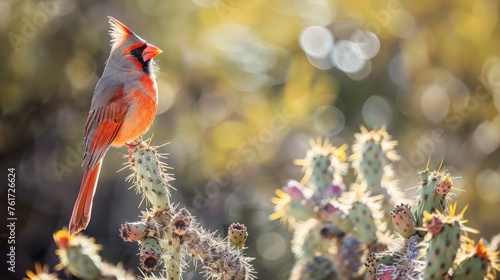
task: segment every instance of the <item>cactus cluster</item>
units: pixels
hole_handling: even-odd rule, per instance
[[[124,241],[134,241],[140,243],[139,256],[141,267],[145,272],[154,272],[163,264],[162,277],[170,280],[181,279],[183,267],[192,259],[195,263],[199,261],[204,269],[207,277],[215,279],[253,279],[253,268],[249,263],[251,259],[243,255],[245,241],[248,234],[247,229],[244,225],[234,224],[229,227],[229,238],[225,240],[203,229],[193,216],[184,208],[179,209],[170,203],[170,184],[171,176],[165,172],[167,165],[160,160],[164,155],[159,154],[154,147],[149,146],[146,142],[142,142],[130,147],[129,166],[133,173],[129,178],[134,181],[137,191],[143,195],[151,205],[143,215],[142,219],[137,222],[126,223],[121,226],[120,235]]]
[[[440,168],[431,172],[428,168],[418,173],[422,181],[418,186],[419,194],[412,211],[411,201],[403,197],[396,187],[391,164],[399,158],[394,149],[397,144],[384,129],[369,131],[361,127],[361,133],[356,134],[352,157],[346,157],[346,144],[337,149],[326,140],[311,141],[311,148],[304,159],[295,162],[303,167],[305,175],[301,182],[291,180],[282,188],[275,191],[278,197],[272,198],[276,208],[270,219],[281,218],[283,222],[291,225],[295,232],[291,247],[297,259],[290,278],[294,280],[323,279],[476,279],[491,278],[500,267],[497,248],[486,246],[482,239],[476,247],[467,234],[476,232],[465,226],[464,211],[458,214],[449,193],[453,188],[453,176]],[[356,181],[348,186],[342,181],[347,169],[347,159],[358,175]]]
[[[165,172],[167,166],[161,160],[164,155],[157,153],[157,147],[152,147],[147,143],[142,141],[129,146],[128,166],[133,172],[127,179],[134,182],[137,192],[141,194],[146,202],[146,211],[142,212],[140,221],[123,223],[119,231],[122,239],[127,242],[137,242],[139,246],[139,260],[144,279],[160,279],[177,280],[182,279],[183,268],[192,260],[196,267],[203,267],[206,279],[239,280],[255,279],[253,267],[250,263],[252,259],[244,255],[245,243],[248,233],[247,229],[244,225],[237,223],[232,224],[228,230],[228,238],[224,239],[204,229],[190,213],[187,209],[172,205],[170,201],[170,192],[172,188],[168,182],[173,178]],[[71,236],[66,229],[55,233],[54,238],[59,249],[55,252],[59,255],[60,263],[55,269],[64,269],[70,274],[84,280],[97,279],[137,279],[119,267],[102,262],[99,252],[100,246],[95,244],[94,240],[82,234]],[[55,275],[50,274],[41,267],[37,266],[36,273],[27,272],[29,279],[57,279]]]

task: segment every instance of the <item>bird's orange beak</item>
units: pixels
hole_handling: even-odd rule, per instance
[[[143,59],[145,61],[147,61],[153,58],[162,52],[162,50],[153,45],[149,44],[148,43],[146,47],[143,51],[143,55],[142,53]]]

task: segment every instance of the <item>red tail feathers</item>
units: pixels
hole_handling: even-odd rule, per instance
[[[102,161],[101,159],[92,169],[87,169],[84,175],[78,196],[78,197],[75,203],[69,226],[70,234],[75,234],[86,228],[90,220],[91,214],[93,197],[95,192],[98,179],[101,167]]]

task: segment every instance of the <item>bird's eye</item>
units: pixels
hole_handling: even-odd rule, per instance
[[[140,55],[139,54],[139,53],[137,49],[133,49],[135,50],[130,51],[130,54],[134,56]]]

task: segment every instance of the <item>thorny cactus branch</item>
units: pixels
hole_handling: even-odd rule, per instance
[[[254,278],[252,267],[249,262],[253,259],[243,256],[244,243],[248,234],[246,226],[234,223],[229,229],[229,244],[234,241],[235,246],[227,246],[228,242],[203,229],[186,208],[178,209],[170,203],[170,181],[172,177],[165,172],[167,165],[160,160],[164,156],[157,152],[155,147],[150,147],[145,141],[130,147],[129,166],[134,173],[128,178],[134,181],[137,191],[143,194],[152,207],[144,211],[142,221],[123,224],[120,230],[120,234],[124,241],[136,241],[140,243],[140,254],[141,268],[148,272],[155,271],[163,263],[164,278],[171,280],[180,279],[182,274],[182,270],[190,258],[196,263],[200,262],[205,271],[207,277],[215,279],[230,279],[241,280]]]

